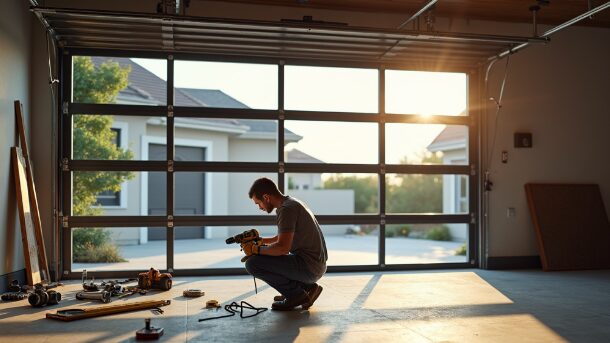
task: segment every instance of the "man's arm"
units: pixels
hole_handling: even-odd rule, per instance
[[[279,256],[288,254],[291,248],[294,235],[294,231],[289,232],[280,232],[275,238],[277,237],[277,241],[273,242],[269,245],[259,247],[259,254],[262,255]]]
[[[263,237],[262,240],[263,244],[269,245],[277,242],[278,241],[278,237],[276,234],[276,236],[268,238]]]

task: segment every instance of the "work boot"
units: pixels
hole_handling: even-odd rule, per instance
[[[301,306],[303,310],[308,310],[313,304],[317,299],[321,293],[323,289],[324,288],[316,283],[314,283],[312,287],[308,290],[307,291],[309,299],[309,301]]]
[[[284,300],[280,301],[275,301],[272,305],[273,310],[285,311],[292,310],[296,307],[304,304],[309,302],[310,300],[309,296],[307,292],[303,291],[302,293],[289,298],[285,298]]]

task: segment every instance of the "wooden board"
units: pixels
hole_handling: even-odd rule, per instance
[[[557,270],[602,269],[610,268],[610,225],[599,187],[595,184],[538,184],[530,183],[525,185],[529,208],[535,229],[543,267],[544,271]]]
[[[71,321],[83,319],[103,316],[140,310],[147,309],[153,309],[172,304],[170,300],[148,300],[146,301],[136,302],[96,307],[82,308],[70,308],[59,310],[54,314],[52,313],[47,313],[45,318],[63,321]]]
[[[11,147],[11,157],[13,168],[18,205],[22,240],[25,259],[27,280],[29,285],[41,282],[41,278],[38,257],[38,249],[36,239],[35,229],[31,213],[28,188],[26,180],[25,167],[25,162],[19,147]]]
[[[14,102],[14,107],[16,118],[16,122],[21,149],[25,162],[26,179],[27,181],[31,212],[38,249],[38,259],[41,272],[42,273],[41,278],[49,282],[51,281],[47,263],[46,252],[42,227],[39,211],[37,196],[32,169],[30,161],[23,117],[22,106],[19,100]]]

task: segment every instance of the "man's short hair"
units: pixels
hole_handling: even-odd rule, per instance
[[[255,195],[257,199],[262,199],[264,194],[273,195],[273,196],[282,195],[274,181],[266,177],[262,177],[254,181],[249,191],[249,198],[251,198]]]

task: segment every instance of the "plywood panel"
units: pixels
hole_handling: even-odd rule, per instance
[[[38,249],[36,239],[35,228],[32,217],[29,198],[25,169],[24,165],[25,161],[22,155],[21,149],[17,147],[11,147],[11,154],[18,205],[22,239],[25,258],[27,280],[29,285],[41,282],[40,268],[38,258]]]
[[[528,202],[537,237],[542,263],[544,270],[565,270],[610,268],[610,226],[599,187],[595,184],[536,184],[530,183],[525,185]]]

